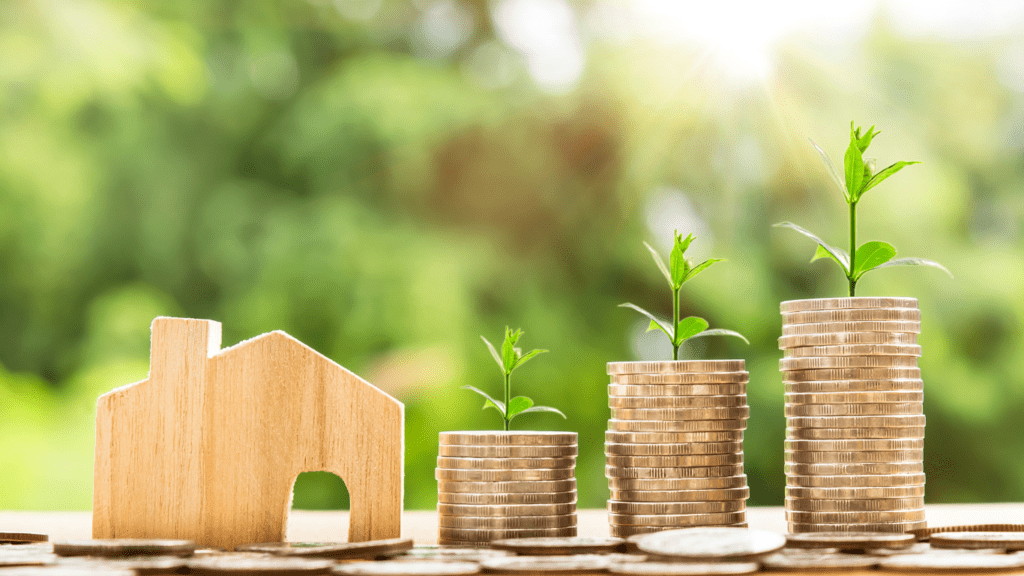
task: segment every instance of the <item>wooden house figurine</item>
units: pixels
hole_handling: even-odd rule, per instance
[[[244,543],[284,541],[294,481],[301,472],[325,471],[338,475],[346,484],[351,500],[349,541],[400,537],[403,492],[404,404],[283,332],[270,332],[221,351],[221,325],[215,321],[159,317],[152,322],[150,378],[113,390],[99,398],[97,408],[93,517],[93,538],[169,538],[193,540],[204,546],[234,547]]]

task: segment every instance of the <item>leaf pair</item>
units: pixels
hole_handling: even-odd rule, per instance
[[[676,230],[674,244],[670,254],[670,267],[666,265],[660,254],[645,241],[644,244],[652,255],[656,264],[673,290],[679,290],[683,284],[692,279],[697,275],[716,263],[724,261],[723,259],[709,259],[695,266],[685,257],[685,252],[695,238],[691,233],[685,238]]]
[[[500,353],[484,336],[480,336],[487,346],[492,356],[504,374],[509,375],[517,368],[536,356],[540,354],[548,352],[548,350],[535,349],[523,355],[521,349],[514,347],[523,333],[520,328],[514,331],[507,327],[505,329],[505,336]]]
[[[541,412],[556,413],[566,418],[565,414],[558,410],[552,407],[535,405],[533,400],[524,396],[518,396],[510,399],[507,408],[505,403],[492,397],[485,392],[478,388],[470,385],[466,385],[461,388],[475,392],[485,398],[483,409],[493,408],[499,412],[505,422],[510,422],[517,416],[524,414]]]
[[[866,192],[902,169],[907,166],[920,163],[915,161],[899,161],[875,173],[875,159],[864,159],[863,154],[876,136],[880,133],[873,126],[865,133],[861,135],[861,129],[851,122],[850,142],[844,157],[844,171],[842,175],[826,152],[811,139],[811,143],[820,155],[833,181],[842,193],[848,204],[856,204]]]
[[[724,335],[733,336],[741,339],[748,344],[750,343],[744,336],[734,331],[723,329],[708,329],[709,325],[707,321],[702,318],[692,316],[681,319],[678,323],[678,331],[674,330],[672,325],[640,307],[630,303],[624,303],[619,306],[629,308],[637,311],[651,320],[647,331],[659,330],[666,334],[675,348],[679,347],[687,340],[699,337]]]
[[[894,266],[930,266],[941,270],[951,277],[951,272],[939,263],[929,260],[911,257],[895,259],[896,249],[889,243],[878,241],[867,242],[857,248],[854,260],[856,263],[853,270],[850,269],[850,256],[846,250],[830,246],[813,233],[791,222],[782,222],[773,226],[792,229],[815,241],[818,245],[811,262],[824,258],[832,260],[840,266],[847,278],[857,282],[867,271]]]

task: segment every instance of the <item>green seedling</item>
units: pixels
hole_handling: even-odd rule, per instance
[[[511,376],[513,371],[538,355],[549,351],[536,349],[524,354],[520,349],[515,347],[523,332],[518,329],[514,331],[506,326],[504,338],[500,353],[485,337],[481,336],[499,367],[503,375],[504,385],[504,401],[497,400],[478,388],[468,385],[462,388],[478,393],[485,398],[483,409],[493,408],[501,414],[504,426],[504,430],[508,431],[512,420],[518,416],[529,413],[546,412],[558,414],[565,418],[565,414],[555,408],[546,406],[536,406],[531,398],[523,396],[511,397]]]
[[[673,316],[670,324],[647,311],[631,303],[624,303],[619,306],[634,309],[651,320],[647,331],[660,330],[668,336],[673,348],[673,360],[678,360],[678,352],[684,342],[693,338],[717,335],[734,336],[749,344],[746,338],[737,332],[723,329],[710,329],[707,320],[693,316],[680,319],[680,308],[679,295],[683,285],[711,266],[725,260],[712,258],[694,266],[685,256],[685,252],[695,238],[691,233],[685,238],[676,230],[674,246],[671,251],[669,267],[654,248],[645,242],[644,244],[652,255],[656,264],[668,282],[672,295]]]
[[[835,185],[843,195],[849,207],[849,251],[831,246],[810,231],[790,222],[782,222],[774,226],[792,229],[814,240],[818,245],[811,260],[830,259],[840,266],[848,281],[850,297],[855,297],[857,282],[869,271],[896,266],[928,266],[940,269],[952,278],[952,274],[942,265],[933,261],[914,257],[895,258],[897,251],[889,242],[873,241],[857,246],[857,206],[863,194],[907,166],[920,163],[913,161],[899,161],[875,173],[875,158],[864,159],[863,155],[872,141],[879,133],[873,126],[864,133],[851,122],[850,142],[844,158],[844,171],[840,172],[825,151],[811,139],[811,143],[820,155]]]

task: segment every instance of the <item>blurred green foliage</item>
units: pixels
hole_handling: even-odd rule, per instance
[[[957,275],[953,282],[932,270],[898,269],[876,273],[861,283],[859,295],[917,296],[924,316],[922,367],[926,384],[928,500],[935,503],[1024,499],[1024,435],[1015,424],[1024,414],[1022,331],[1024,280],[1024,96],[1002,63],[1009,41],[963,43],[901,38],[883,17],[831,61],[797,37],[780,47],[772,76],[749,83],[719,78],[698,48],[585,35],[586,67],[571,90],[555,94],[536,87],[518,53],[497,34],[488,2],[393,2],[355,18],[374,2],[180,2],[81,0],[70,2],[0,2],[0,443],[0,508],[85,509],[91,506],[93,411],[98,394],[147,376],[149,323],[157,314],[219,319],[226,346],[273,329],[283,329],[403,400],[407,406],[406,507],[432,508],[438,431],[492,427],[466,383],[497,394],[501,386],[479,337],[507,324],[524,327],[534,344],[553,352],[522,371],[516,389],[569,415],[528,415],[515,425],[580,432],[580,506],[601,507],[607,495],[602,448],[607,408],[605,362],[670,355],[638,316],[616,306],[626,300],[667,316],[662,282],[641,241],[666,252],[674,228],[697,234],[702,251],[730,259],[688,286],[682,312],[743,333],[752,343],[710,338],[683,347],[690,357],[746,358],[751,375],[746,461],[753,505],[782,503],[783,395],[778,365],[779,301],[843,294],[843,277],[824,263],[807,264],[814,251],[804,239],[769,227],[782,219],[808,223],[833,243],[844,237],[844,206],[806,138],[811,135],[834,156],[841,155],[851,118],[884,127],[873,153],[923,161],[882,195],[863,201],[861,239],[890,238],[904,253],[940,260]],[[310,474],[297,484],[296,507],[334,507],[348,500],[336,482]],[[425,15],[437,5],[456,14],[462,35],[441,47],[424,41]]]

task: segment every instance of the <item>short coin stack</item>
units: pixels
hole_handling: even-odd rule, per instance
[[[439,543],[443,545],[486,545],[493,540],[529,537],[564,537],[577,535],[575,462],[578,451],[577,433],[555,432],[482,431],[478,432],[441,432],[440,437],[438,464],[435,475],[438,483]]]
[[[749,494],[743,466],[743,432],[750,412],[746,402],[746,384],[750,378],[742,360],[715,361],[611,362],[606,366],[610,375],[609,402],[612,414],[606,434],[606,474],[611,492],[608,508],[612,536],[623,537],[683,527],[745,525],[745,504]]]
[[[923,383],[917,361],[922,351],[916,340],[920,329],[920,312],[915,298],[838,298],[782,302],[783,334],[779,341],[785,357],[779,363],[784,376],[787,428],[785,447],[786,512],[790,533],[847,531],[902,532],[925,527],[923,453],[925,417],[923,413]]]

